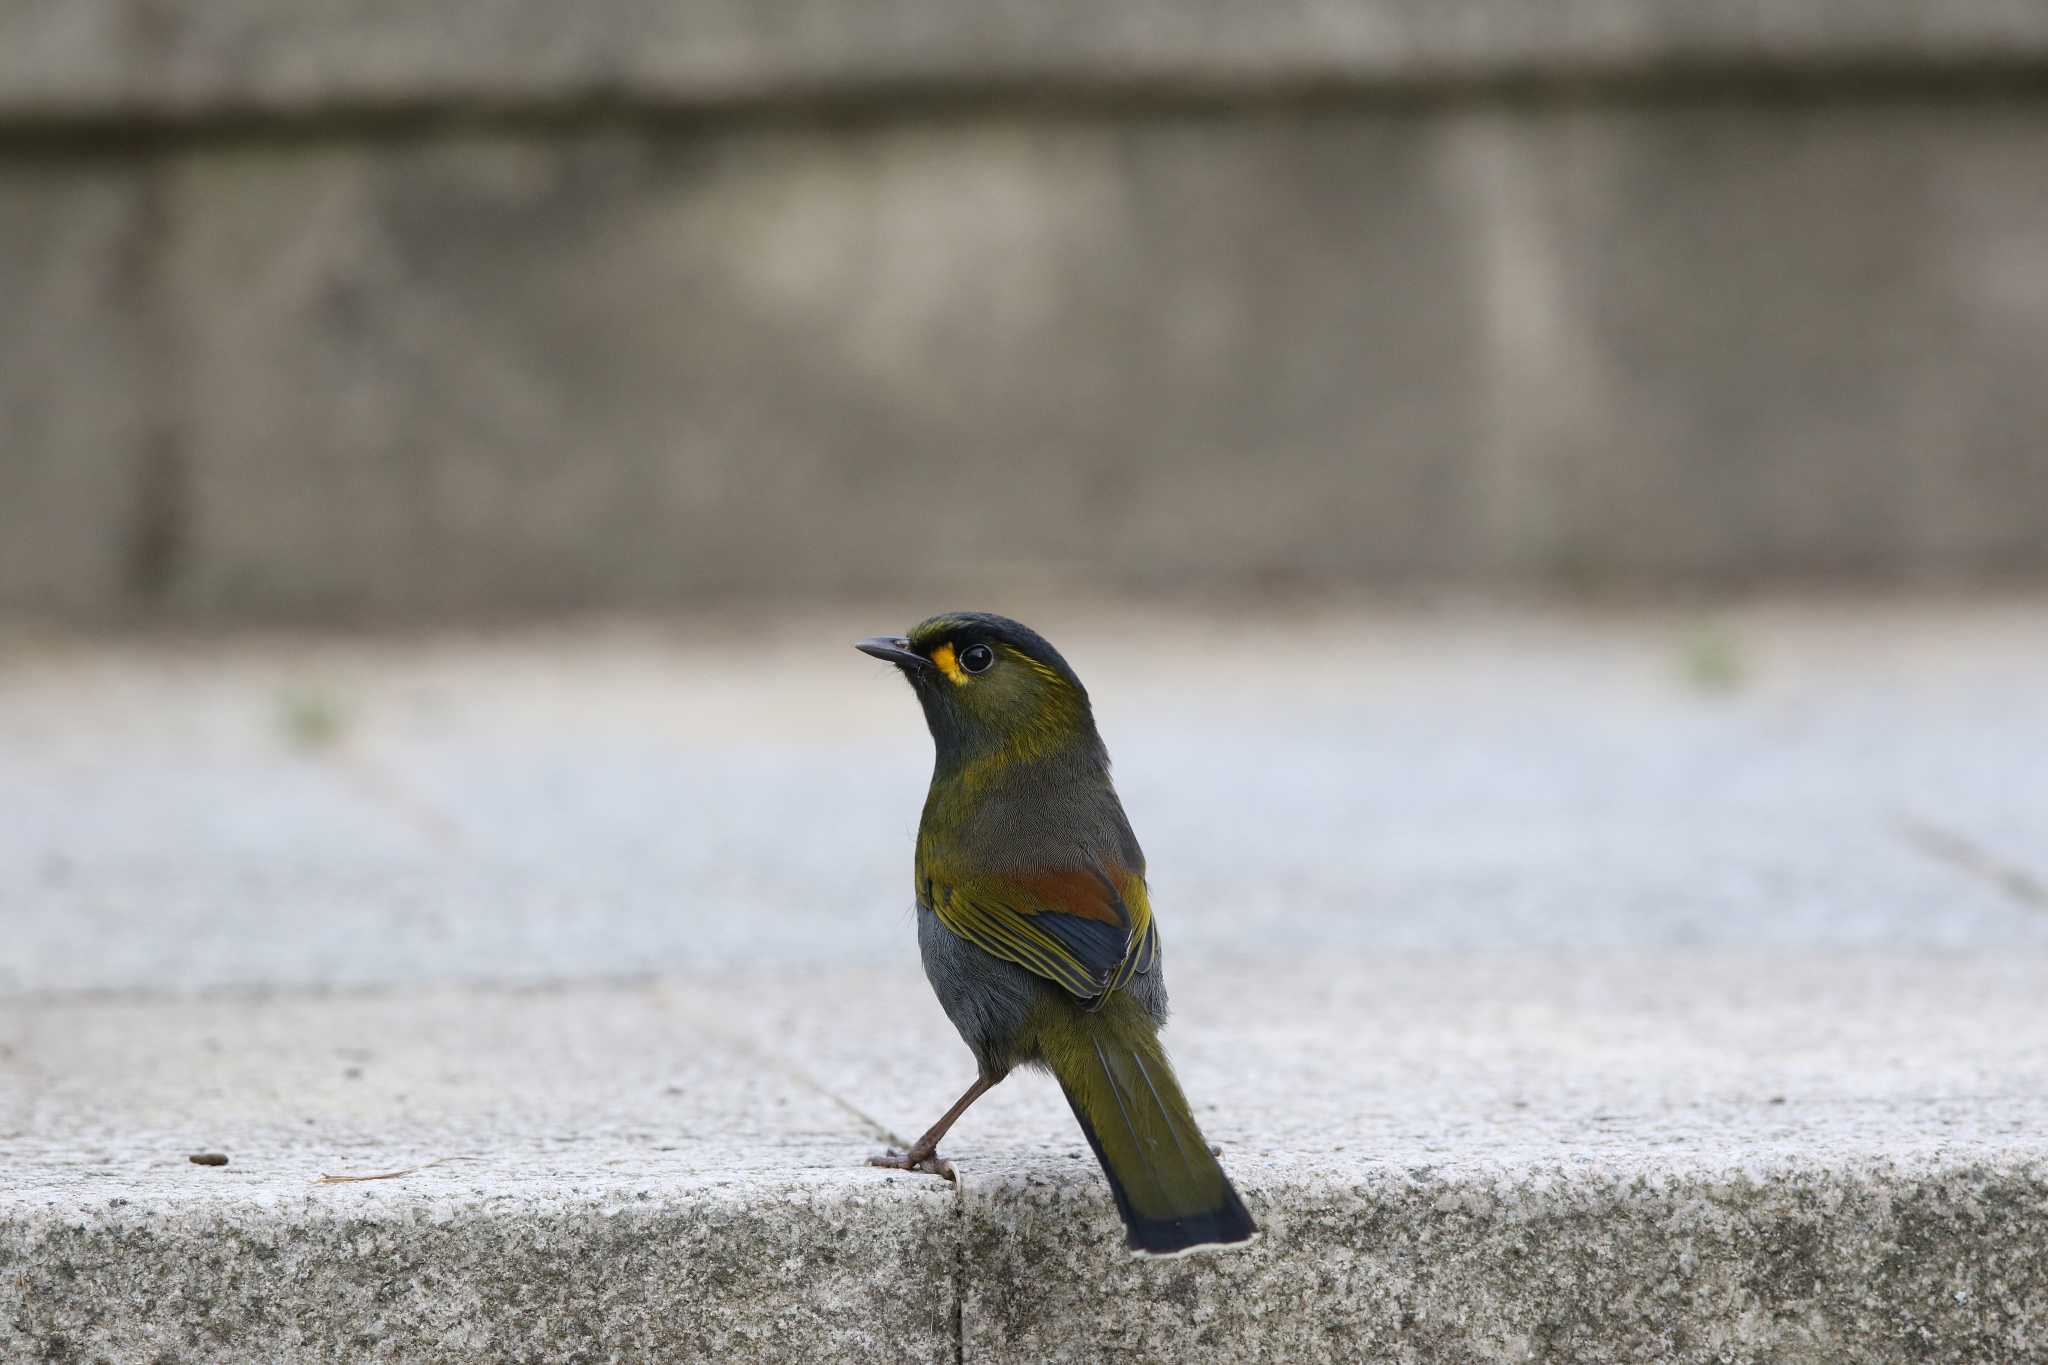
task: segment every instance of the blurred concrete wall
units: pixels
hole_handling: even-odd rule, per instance
[[[1131,6],[828,0],[476,0],[422,7],[244,0],[0,0],[0,604],[93,617],[369,617],[667,602],[736,595],[1071,582],[1168,589],[1398,582],[1704,584],[1806,576],[1891,581],[2048,573],[2048,6],[2028,0],[1801,0],[1766,6],[1686,0],[1182,0]]]

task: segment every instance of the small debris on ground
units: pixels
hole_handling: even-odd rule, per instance
[[[417,1166],[389,1172],[366,1174],[337,1174],[323,1173],[310,1184],[334,1184],[397,1179],[444,1163],[448,1158],[441,1158]]]
[[[188,1160],[194,1164],[204,1166],[226,1166],[229,1162],[229,1158],[226,1154],[217,1152],[203,1152],[189,1155]]]

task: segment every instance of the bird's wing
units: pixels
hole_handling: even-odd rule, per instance
[[[1150,969],[1157,950],[1143,877],[1125,869],[1093,866],[1036,873],[985,874],[949,880],[933,872],[919,885],[921,899],[949,930],[993,955],[1018,964],[1080,997],[1094,999],[1127,982],[1132,974]]]

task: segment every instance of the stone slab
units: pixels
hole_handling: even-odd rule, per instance
[[[1266,1231],[1249,1252],[1142,1265],[1123,1253],[1108,1198],[1055,1089],[1032,1075],[1007,1081],[966,1117],[952,1146],[962,1186],[861,1166],[885,1132],[918,1128],[951,1096],[968,1062],[910,969],[391,992],[17,1000],[3,1007],[9,1180],[0,1193],[0,1324],[11,1353],[135,1359],[583,1359],[624,1352],[781,1359],[1184,1359],[1190,1350],[1245,1360],[1856,1359],[2031,1355],[2048,1327],[2047,954],[1923,956],[1684,951],[1649,954],[1387,955],[1254,969],[1177,968],[1171,1049],[1200,1116]],[[320,1175],[397,1172],[395,1179],[321,1185]],[[228,1153],[224,1167],[191,1165],[196,1150]]]
[[[2048,607],[2039,602],[1779,603],[1702,614],[1270,607],[1224,611],[1011,595],[426,638],[188,636],[182,643],[6,637],[0,657],[0,903],[12,912],[0,959],[0,993],[533,982],[639,973],[888,965],[911,953],[910,856],[930,745],[908,690],[849,643],[947,608],[1003,606],[1046,631],[1088,681],[1149,866],[1154,902],[1175,964],[1336,954],[1715,947],[2020,951],[2048,948],[2048,798],[2028,736],[2048,734]]]
[[[0,156],[0,372],[0,609],[90,620],[118,613],[155,557],[176,549],[167,543],[179,454],[157,422],[163,396],[151,367],[150,326],[157,316],[153,262],[157,233],[148,178],[130,163]]]
[[[689,991],[623,987],[474,996],[437,991],[397,997],[227,999],[173,1006],[99,1000],[44,1001],[8,1014],[6,1136],[4,1355],[242,1361],[349,1359],[577,1360],[620,1355],[685,1359],[953,1359],[951,1281],[927,1269],[950,1261],[948,1199],[941,1187],[848,1176],[849,1155],[879,1143],[855,1116],[696,1014]],[[390,1175],[397,1178],[320,1184],[322,1175]],[[192,1165],[191,1152],[222,1152],[226,1166]],[[920,1295],[886,1292],[892,1284],[926,1282]]]
[[[204,147],[175,160],[166,192],[177,228],[160,247],[190,474],[181,556],[157,600],[196,619],[392,620],[845,594],[1055,586],[1149,592],[1463,584],[1537,586],[2026,580],[2048,567],[2048,397],[2048,258],[2048,124],[2037,101],[1630,102],[1420,111],[1344,105],[1048,117],[988,110],[946,120],[807,120]]]

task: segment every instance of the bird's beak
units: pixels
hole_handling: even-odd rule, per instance
[[[855,648],[871,656],[907,669],[912,668],[925,669],[931,667],[930,661],[910,649],[910,641],[903,637],[872,637],[856,642]]]

